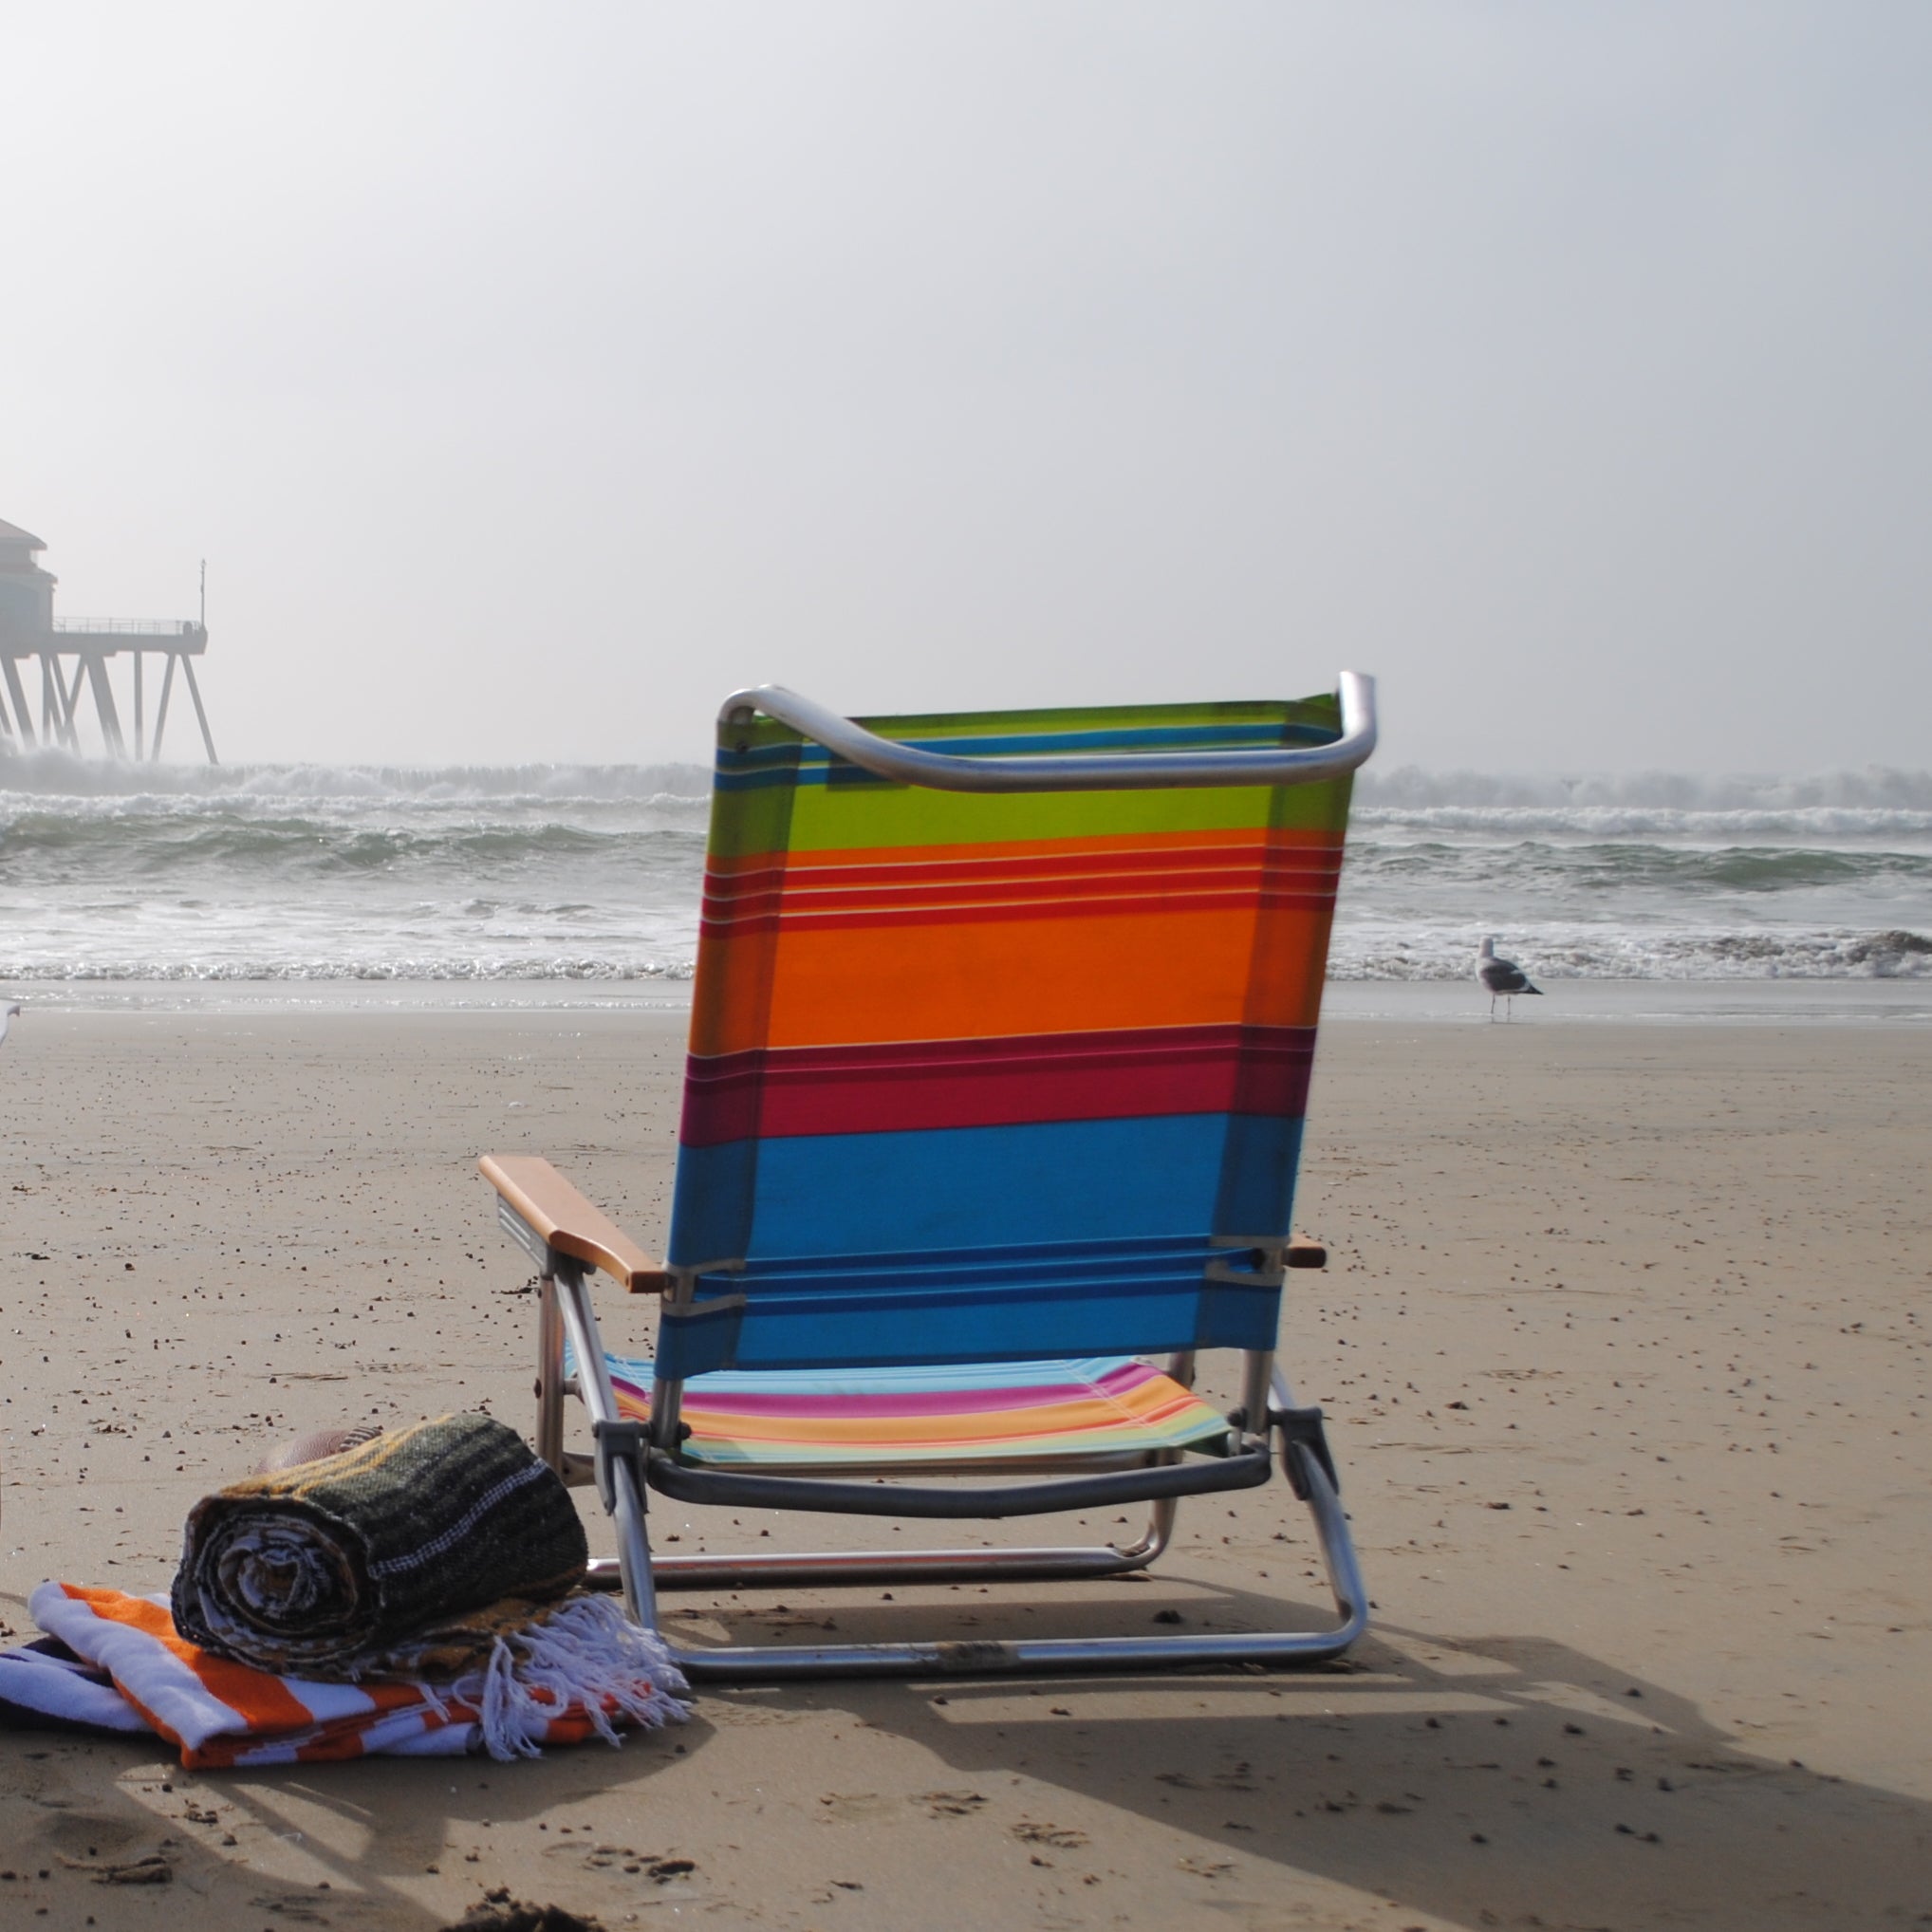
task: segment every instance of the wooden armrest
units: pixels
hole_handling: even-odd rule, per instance
[[[580,1194],[548,1161],[539,1157],[486,1155],[479,1161],[479,1170],[506,1203],[553,1250],[614,1276],[632,1292],[666,1291],[672,1277]]]
[[[1328,1253],[1324,1245],[1303,1237],[1291,1239],[1286,1254],[1287,1267],[1293,1269],[1320,1269],[1326,1266]]]

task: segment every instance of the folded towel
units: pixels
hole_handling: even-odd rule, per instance
[[[157,1732],[176,1746],[188,1769],[337,1760],[377,1754],[446,1756],[486,1752],[498,1759],[538,1755],[543,1744],[579,1742],[594,1734],[617,1744],[620,1726],[652,1727],[686,1718],[682,1681],[658,1639],[630,1623],[612,1601],[585,1595],[500,1619],[482,1663],[454,1679],[350,1685],[262,1672],[215,1656],[178,1636],[164,1600],[48,1582],[34,1591],[29,1605],[36,1620],[61,1648],[39,1644],[0,1654],[0,1692],[14,1723]]]
[[[0,1729],[50,1729],[89,1733],[148,1733],[149,1725],[115,1688],[110,1675],[49,1636],[0,1652]]]
[[[191,1512],[172,1596],[174,1625],[183,1638],[207,1651],[263,1670],[345,1681],[419,1666],[413,1639],[510,1597],[541,1602],[561,1596],[585,1578],[588,1551],[582,1522],[561,1480],[511,1428],[482,1414],[450,1416],[395,1431],[321,1460],[250,1477],[205,1498]],[[490,1646],[487,1633],[470,1645],[477,1654]]]

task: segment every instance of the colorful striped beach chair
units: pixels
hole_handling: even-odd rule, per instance
[[[735,695],[722,710],[668,1261],[652,1260],[537,1157],[486,1157],[503,1224],[540,1268],[538,1451],[568,1477],[595,1481],[619,1534],[614,1566],[637,1619],[656,1629],[658,1588],[1011,1580],[1120,1574],[1150,1564],[1168,1543],[1180,1497],[1263,1484],[1276,1462],[1312,1514],[1339,1614],[1331,1629],[1005,1642],[732,1645],[673,1652],[694,1678],[1136,1667],[1207,1660],[1285,1662],[1336,1655],[1365,1627],[1365,1600],[1318,1410],[1299,1407],[1274,1358],[1285,1267],[1320,1259],[1290,1242],[1290,1217],[1350,782],[1375,743],[1372,682],[1345,673],[1337,697],[848,720],[776,686]],[[649,1488],[689,1504],[981,1520],[1147,1503],[1151,1516],[1139,1537],[1096,1547],[652,1555],[643,1514]],[[597,1270],[662,1299],[651,1361],[605,1355],[587,1284]],[[1238,1351],[1238,1402],[1224,1411],[1194,1391],[1199,1351]],[[587,1405],[595,1454],[566,1455],[563,1394]]]

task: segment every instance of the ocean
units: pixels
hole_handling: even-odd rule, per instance
[[[586,1003],[689,996],[705,830],[705,773],[697,766],[446,769],[116,766],[42,752],[0,757],[0,989],[93,1005],[202,1003],[223,995],[316,1000],[382,994],[418,1004]],[[1651,988],[1716,986],[1766,997],[1774,983],[1909,992],[1915,1006],[1932,1005],[1932,773],[1872,771],[1791,779],[1632,778],[1550,780],[1369,771],[1359,779],[1330,965],[1346,1011],[1375,988],[1467,986],[1476,946],[1487,934],[1546,986],[1607,987]]]

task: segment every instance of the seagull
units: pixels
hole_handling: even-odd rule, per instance
[[[12,1018],[21,1012],[23,1007],[18,1003],[7,1003],[0,1011],[0,1044],[5,1042]]]
[[[1520,994],[1541,995],[1541,990],[1535,987],[1516,963],[1495,956],[1495,938],[1486,938],[1482,943],[1476,966],[1476,978],[1492,994],[1491,1018],[1494,1019],[1495,1000],[1499,995],[1511,1003],[1506,1009],[1506,1017],[1513,1016],[1514,998]]]

